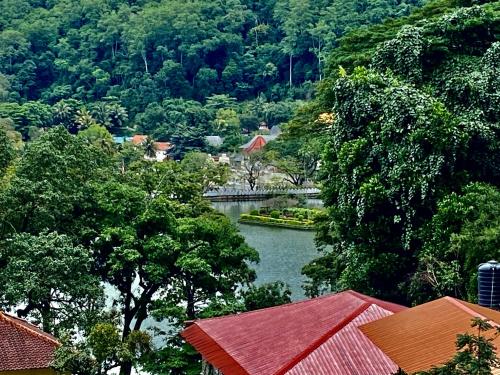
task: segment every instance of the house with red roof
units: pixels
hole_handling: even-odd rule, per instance
[[[52,336],[40,330],[35,326],[23,320],[0,311],[0,375],[56,375],[55,371],[49,367],[54,358],[54,354],[60,343]]]
[[[155,153],[154,157],[145,156],[146,159],[151,160],[159,161],[160,162],[168,158],[169,151],[173,148],[172,144],[168,142],[154,142]],[[131,138],[131,142],[135,145],[144,145],[149,136],[145,135],[136,134]]]
[[[193,321],[181,334],[202,356],[204,360],[224,375],[300,375],[311,374],[334,375],[393,375],[399,367],[358,329],[360,325],[389,316],[406,309],[405,307],[366,296],[352,290],[298,302],[229,316]]]

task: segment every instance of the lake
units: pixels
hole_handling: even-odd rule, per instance
[[[257,273],[256,285],[276,281],[282,281],[289,285],[292,293],[292,299],[296,300],[305,298],[302,286],[305,279],[301,274],[302,267],[319,256],[314,244],[314,231],[307,231],[236,223],[241,213],[247,213],[254,209],[258,209],[262,203],[257,201],[246,201],[244,202],[212,202],[213,207],[226,215],[237,224],[247,243],[258,251],[260,255],[260,263],[254,266]],[[307,201],[309,207],[321,207],[321,200],[312,199]]]

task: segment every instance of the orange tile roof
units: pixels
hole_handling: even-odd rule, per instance
[[[435,366],[440,366],[452,359],[456,352],[456,341],[457,335],[467,332],[478,332],[471,328],[471,320],[476,317],[490,320],[490,324],[497,326],[500,322],[500,312],[496,311],[449,297],[446,297],[424,304],[412,308],[393,315],[361,326],[361,331],[404,371],[409,374],[421,371],[426,371]],[[500,347],[500,336],[494,342],[496,348]]]
[[[166,151],[172,148],[172,144],[168,142],[155,142],[156,150],[161,151]]]
[[[146,135],[141,135],[137,134],[133,136],[131,141],[132,141],[133,144],[137,145],[141,144],[146,141],[147,137]]]
[[[52,336],[42,331],[35,326],[19,318],[0,312],[0,372],[21,370],[38,369],[48,368],[53,359],[55,350],[59,345],[58,341]]]

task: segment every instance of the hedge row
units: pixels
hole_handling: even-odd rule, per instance
[[[314,221],[310,220],[304,220],[300,221],[298,220],[278,218],[274,218],[266,216],[258,216],[246,214],[242,214],[240,217],[240,222],[253,222],[272,225],[275,224],[285,225],[294,227],[313,228],[314,226]]]

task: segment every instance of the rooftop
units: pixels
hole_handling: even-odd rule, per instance
[[[254,150],[260,149],[266,145],[269,142],[276,139],[279,135],[262,135],[258,134],[260,135],[255,135],[252,139],[240,147],[240,149],[242,149],[247,152],[250,152]]]
[[[477,332],[471,328],[471,320],[476,317],[490,320],[490,324],[498,326],[500,322],[500,312],[496,311],[449,297],[445,297],[434,301],[420,305],[391,316],[360,326],[361,331],[403,370],[409,374],[421,371],[426,371],[435,366],[440,366],[452,359],[456,352],[456,341],[457,335],[467,332]],[[495,341],[496,346],[500,348],[500,336]]]
[[[155,142],[154,145],[155,143],[156,150],[161,151],[167,151],[173,147],[173,146],[171,143],[167,142]]]
[[[225,374],[268,375],[283,374],[294,375],[310,373],[329,375],[354,375],[391,374],[397,370],[397,366],[368,340],[356,327],[361,324],[402,311],[405,307],[372,298],[352,291],[346,291],[317,298],[270,308],[224,317],[196,321],[182,332],[182,336],[200,352],[205,359]]]
[[[40,330],[35,326],[23,320],[0,311],[0,372],[33,369],[39,369],[48,368],[53,359],[55,349],[59,346],[58,341],[52,336]]]

